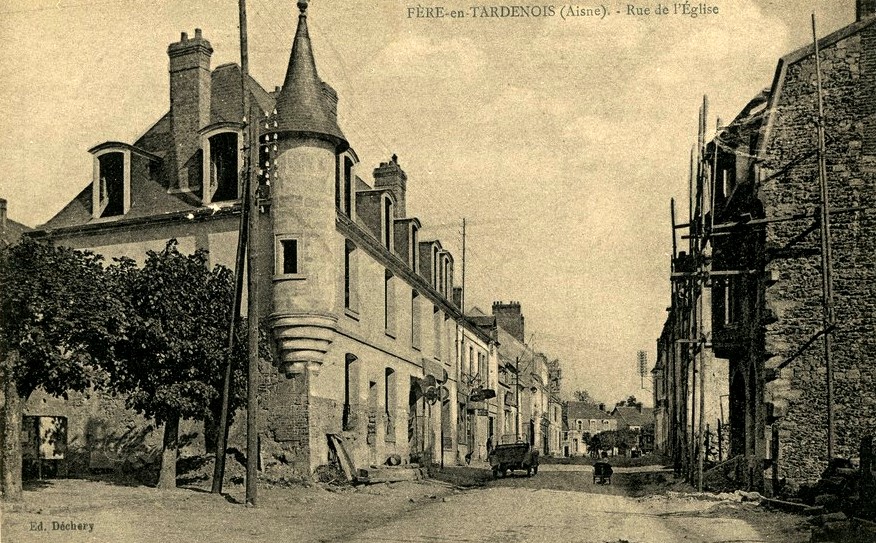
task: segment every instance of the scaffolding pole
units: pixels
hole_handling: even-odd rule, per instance
[[[818,168],[820,203],[820,232],[821,252],[823,328],[827,332],[833,328],[835,320],[833,298],[831,236],[830,231],[829,200],[827,185],[825,141],[825,129],[822,78],[819,45],[817,35],[815,14],[812,13],[812,29],[816,70],[818,114],[817,125],[818,151]],[[835,441],[834,422],[832,356],[832,334],[828,332],[823,334],[824,356],[826,375],[827,417],[827,451],[828,461],[834,458],[834,449]]]

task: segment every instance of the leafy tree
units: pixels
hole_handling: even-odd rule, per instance
[[[626,400],[622,400],[616,403],[616,407],[638,407],[642,405],[642,403],[638,401],[634,395],[630,395]]]
[[[592,397],[586,389],[582,389],[574,392],[573,396],[575,401],[582,402],[593,405],[596,405],[596,401]]]
[[[611,430],[599,433],[591,436],[588,445],[592,450],[610,450],[616,447],[622,451],[628,450],[636,447],[639,442],[638,432],[627,429]]]
[[[129,407],[164,426],[163,449],[158,488],[176,487],[176,461],[179,445],[179,422],[181,418],[207,419],[212,416],[210,409],[221,393],[224,364],[228,357],[227,338],[233,293],[233,273],[220,265],[208,270],[206,251],[200,250],[189,256],[179,253],[176,240],[170,240],[162,252],[149,251],[143,268],[138,268],[129,260],[121,261],[113,271],[121,295],[130,309],[131,326],[128,334],[116,341],[114,362],[107,367],[114,391],[125,397]],[[232,408],[240,404],[245,387],[244,350],[235,348]]]
[[[103,375],[99,367],[112,357],[112,339],[123,334],[126,327],[123,307],[114,295],[100,257],[94,254],[50,245],[25,237],[20,243],[0,249],[0,379],[3,383],[2,417],[0,421],[2,488],[5,499],[16,500],[21,498],[21,431],[23,405],[35,390],[41,389],[50,394],[66,398],[68,391],[80,391],[101,384]]]

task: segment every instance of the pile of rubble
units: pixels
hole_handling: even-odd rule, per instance
[[[808,521],[812,526],[812,542],[876,542],[876,473],[874,473],[874,458],[872,437],[865,437],[861,444],[859,464],[857,468],[851,460],[839,458],[832,459],[816,484],[801,488],[797,502],[785,502],[778,500],[765,500],[766,505],[809,515]]]

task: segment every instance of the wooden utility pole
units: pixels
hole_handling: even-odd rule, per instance
[[[515,442],[519,441],[520,433],[520,415],[519,411],[520,407],[519,394],[520,396],[519,361],[519,357],[520,356],[516,357],[515,374],[515,401],[516,405],[515,424]]]
[[[460,300],[460,309],[464,316],[465,312],[465,294],[466,272],[466,219],[463,217],[462,228],[462,280]]]
[[[258,431],[257,411],[258,407],[258,349],[259,325],[257,271],[256,266],[258,231],[258,216],[255,193],[257,185],[253,178],[258,170],[255,166],[258,161],[258,125],[252,111],[248,86],[249,74],[246,5],[246,0],[239,0],[240,42],[243,110],[247,120],[245,131],[245,172],[246,178],[245,189],[248,202],[247,285],[248,360],[247,379],[247,428],[246,503],[254,507],[257,503]]]
[[[246,264],[249,213],[251,205],[250,200],[250,169],[245,166],[239,174],[239,187],[243,188],[235,265],[235,288],[228,333],[228,359],[224,369],[220,419],[217,429],[216,452],[211,493],[221,493],[223,485],[227,447],[230,392],[232,373],[233,350],[236,338],[236,327],[240,314],[242,299],[244,268]],[[241,82],[244,131],[248,128],[249,102],[246,78],[242,77]],[[245,22],[241,26],[241,42],[245,42]],[[241,4],[242,21],[245,21],[245,7]],[[245,165],[250,157],[244,157]],[[245,54],[241,47],[241,57]]]
[[[675,199],[671,197],[670,205],[670,209],[672,228],[672,252],[671,271],[675,272],[675,261],[677,257],[676,223]]]
[[[830,461],[834,456],[834,422],[832,356],[832,335],[830,331],[834,327],[835,319],[833,301],[831,238],[829,212],[829,198],[827,184],[825,141],[825,127],[820,54],[816,28],[815,14],[812,13],[812,28],[816,69],[818,116],[817,122],[819,190],[820,194],[820,232],[821,252],[824,356],[826,373],[827,413],[827,456]]]

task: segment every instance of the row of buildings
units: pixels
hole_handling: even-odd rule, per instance
[[[168,46],[170,109],[134,143],[109,141],[93,147],[93,178],[77,197],[30,235],[61,245],[92,250],[108,259],[125,256],[142,262],[148,250],[162,250],[168,238],[177,238],[181,252],[207,249],[211,265],[234,266],[242,198],[241,171],[245,154],[242,92],[248,92],[253,111],[249,118],[266,119],[259,133],[261,169],[257,207],[258,236],[249,241],[257,255],[258,316],[270,339],[274,364],[261,366],[259,434],[266,469],[284,464],[305,475],[334,460],[341,447],[357,467],[382,464],[396,454],[405,462],[457,462],[486,459],[488,444],[526,439],[544,454],[559,453],[561,436],[559,363],[532,349],[525,341],[521,304],[496,302],[489,313],[462,308],[462,289],[454,283],[456,260],[438,239],[426,239],[421,221],[406,212],[408,177],[395,155],[368,173],[337,121],[338,94],[319,77],[308,33],[306,2],[299,2],[298,24],[284,83],[270,92],[250,78],[243,82],[239,65],[210,66],[212,46],[199,29]],[[43,396],[31,398],[25,410],[29,415],[66,416],[68,440],[79,445],[90,463],[107,461],[106,449],[132,436],[154,439],[153,433],[138,431],[146,423],[100,395],[64,401]],[[233,429],[231,443],[242,437]]]
[[[814,43],[780,58],[772,85],[757,96],[708,143],[701,137],[699,159],[692,165],[692,178],[696,179],[690,224],[673,226],[686,229],[691,240],[687,250],[672,256],[672,302],[658,343],[654,395],[657,412],[657,446],[674,457],[678,468],[692,473],[702,451],[721,463],[704,478],[776,492],[789,492],[816,481],[831,458],[857,459],[862,438],[876,429],[876,288],[876,13],[876,1],[858,0],[856,22],[818,40],[818,66]],[[823,98],[825,199],[820,192],[819,112],[819,82]],[[710,426],[710,444],[701,432],[700,413]]]

